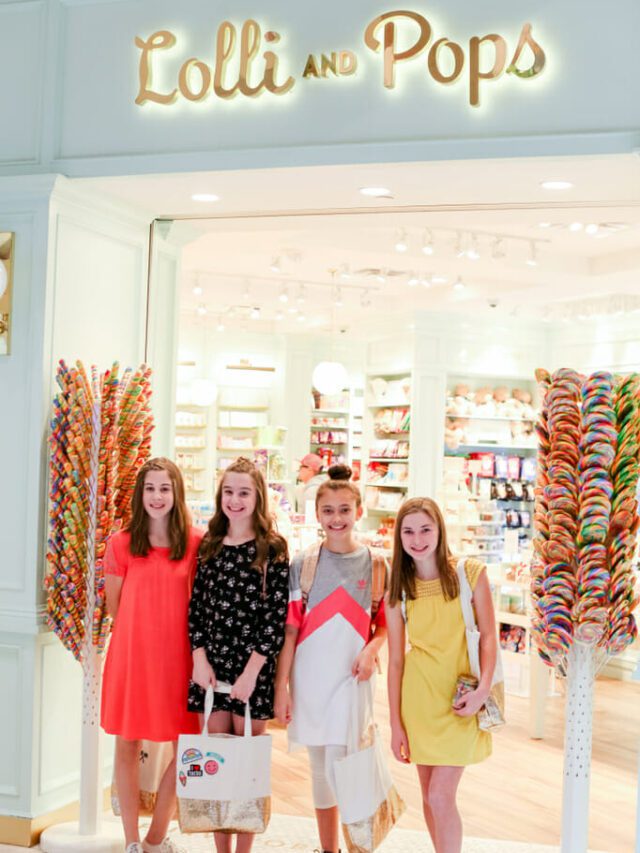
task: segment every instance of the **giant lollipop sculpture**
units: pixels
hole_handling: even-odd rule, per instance
[[[80,361],[72,368],[61,360],[57,375],[59,391],[54,400],[50,437],[49,535],[45,584],[47,595],[47,620],[50,627],[83,667],[83,718],[80,816],[79,828],[51,827],[41,839],[42,849],[54,853],[58,850],[111,850],[110,842],[97,836],[100,811],[99,711],[102,656],[110,629],[110,621],[106,611],[103,559],[109,536],[127,522],[131,497],[137,471],[150,455],[150,435],[152,430],[150,369],[143,365],[134,372],[126,370],[120,379],[117,363],[101,377],[93,367],[90,378]]]
[[[551,375],[545,370],[535,371],[543,401],[538,425],[539,453],[534,520],[537,534],[532,572],[532,634],[542,660],[567,677],[562,853],[586,853],[588,837],[588,808],[591,749],[593,685],[597,658],[620,653],[633,642],[638,632],[633,612],[638,602],[633,564],[638,524],[637,496],[640,456],[640,375],[616,377],[604,371],[585,377],[565,368]]]

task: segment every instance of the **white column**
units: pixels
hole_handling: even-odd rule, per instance
[[[568,659],[567,692],[565,712],[565,738],[561,853],[586,853],[588,846],[589,800],[592,735],[593,693],[595,674],[594,650],[592,646],[583,644],[574,640]]]

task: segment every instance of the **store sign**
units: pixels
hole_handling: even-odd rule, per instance
[[[479,107],[481,85],[487,81],[495,81],[505,73],[521,79],[535,78],[543,71],[546,61],[544,50],[534,39],[530,22],[523,24],[517,44],[510,46],[504,37],[496,33],[471,37],[465,45],[436,34],[427,18],[417,12],[398,10],[380,15],[367,25],[364,32],[364,44],[369,51],[381,56],[382,83],[386,89],[395,89],[402,66],[426,53],[425,75],[437,85],[448,85],[466,77],[469,105]],[[145,39],[136,36],[135,43],[141,52],[139,60],[139,89],[135,102],[140,105],[150,102],[169,106],[181,98],[198,103],[212,96],[230,100],[238,95],[255,98],[266,93],[281,96],[291,91],[299,82],[297,78],[279,73],[279,55],[271,48],[280,41],[281,35],[273,30],[263,33],[257,21],[250,19],[243,23],[239,33],[234,24],[226,20],[218,27],[214,54],[210,63],[194,57],[182,62],[172,88],[162,91],[153,87],[154,72],[161,66],[166,73],[166,52],[173,51],[177,42],[176,36],[168,30],[158,30]],[[358,73],[359,57],[353,50],[341,49],[318,55],[309,55],[300,73],[300,80],[340,79]]]

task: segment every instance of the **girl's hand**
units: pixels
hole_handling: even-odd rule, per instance
[[[392,726],[391,748],[395,758],[402,763],[410,763],[410,757],[409,744],[405,729],[400,725]]]
[[[483,706],[487,698],[489,690],[477,688],[462,695],[456,702],[452,703],[453,711],[459,716],[466,717],[475,715]]]
[[[375,671],[376,667],[376,654],[366,646],[358,655],[352,667],[352,675],[357,678],[357,682],[369,680]]]
[[[232,686],[230,697],[246,703],[250,698],[255,689],[257,676],[253,674],[249,673],[245,670],[238,678]]]
[[[217,682],[215,674],[207,659],[205,654],[197,655],[194,654],[192,674],[192,681],[203,689],[206,689],[210,685],[215,688]]]
[[[274,711],[277,722],[281,725],[286,726],[291,722],[292,716],[292,702],[288,688],[286,686],[276,689],[274,705]]]

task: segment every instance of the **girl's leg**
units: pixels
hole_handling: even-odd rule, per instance
[[[138,823],[139,815],[139,764],[140,740],[128,740],[116,735],[115,764],[114,773],[120,806],[121,816],[125,837],[125,847],[132,843],[140,840]]]
[[[152,821],[147,832],[146,839],[150,844],[156,845],[161,844],[167,834],[169,823],[175,811],[176,797],[176,758],[177,742],[173,742],[173,759],[168,766],[159,785]]]
[[[462,821],[456,805],[456,795],[458,786],[464,770],[462,766],[433,766],[427,796],[427,801],[433,817],[436,837],[436,853],[460,853],[462,845]]]
[[[330,745],[325,747],[321,746],[308,747],[311,769],[313,796],[321,846],[323,851],[331,853],[337,853],[339,842],[339,814],[336,802],[334,762],[338,758],[344,755],[346,751],[345,746],[334,746]]]
[[[255,837],[253,833],[237,833],[236,853],[250,853]],[[244,717],[234,714],[232,717],[234,734],[239,735],[244,734]],[[263,720],[252,720],[252,736],[262,735],[266,729],[267,721]]]
[[[208,725],[208,731],[211,733],[233,733],[232,717],[231,712],[225,711],[216,711],[210,715]],[[232,843],[233,835],[228,833],[216,832],[214,838],[216,853],[232,853]]]
[[[423,812],[429,835],[434,847],[436,846],[436,840],[434,820],[428,800],[428,794],[433,768],[432,766],[422,765],[417,765],[417,769],[421,788]]]

